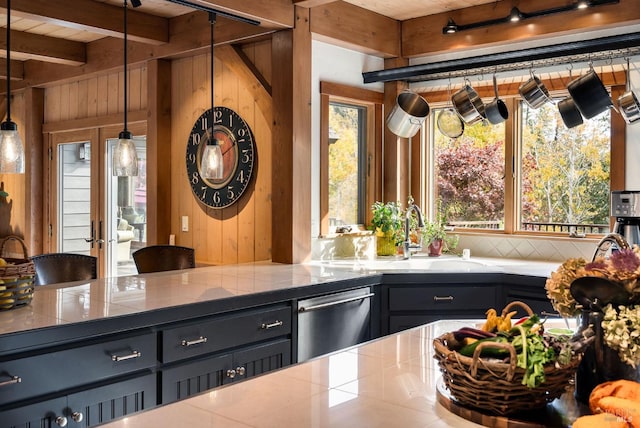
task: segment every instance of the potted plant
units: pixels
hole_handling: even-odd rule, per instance
[[[446,217],[442,212],[441,202],[438,202],[438,207],[434,220],[425,223],[425,227],[423,233],[423,243],[428,246],[429,256],[435,257],[439,256],[444,252],[452,250],[457,246],[458,240],[458,235],[448,236],[446,232],[451,229],[447,225],[447,221]]]
[[[401,206],[399,202],[387,202],[385,203],[377,201],[372,206],[372,210],[373,216],[371,222],[371,229],[375,231],[376,237],[377,254],[380,256],[389,255],[396,255],[397,247],[402,241],[402,235],[403,227]]]

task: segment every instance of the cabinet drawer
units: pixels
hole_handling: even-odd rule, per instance
[[[289,334],[291,333],[291,307],[282,306],[273,308],[238,312],[225,316],[220,316],[196,323],[191,323],[173,328],[167,328],[162,331],[162,362],[166,363],[218,351]]]
[[[149,332],[144,334],[133,335],[108,341],[21,358],[0,362],[0,403],[8,403],[23,399],[103,380],[120,375],[154,367],[156,363],[157,348],[156,333]]]
[[[496,286],[490,286],[476,287],[453,284],[446,287],[441,286],[413,288],[405,287],[393,287],[389,289],[389,309],[392,311],[414,311],[437,310],[485,310],[496,305]]]

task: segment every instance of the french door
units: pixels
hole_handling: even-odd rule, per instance
[[[112,151],[120,129],[113,127],[98,128],[50,134],[49,204],[46,216],[49,220],[49,238],[45,247],[48,252],[67,252],[85,254],[98,257],[99,276],[119,276],[137,273],[131,256],[132,252],[144,245],[146,225],[146,137],[136,136],[134,140],[140,160],[140,173],[138,177],[113,177],[111,166]],[[129,127],[133,135],[144,135],[144,125]]]

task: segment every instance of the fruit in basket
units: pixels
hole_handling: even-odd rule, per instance
[[[12,308],[15,302],[15,299],[11,298],[0,298],[0,309],[7,309]]]
[[[7,266],[8,264],[8,263],[5,259],[0,257],[0,267]]]

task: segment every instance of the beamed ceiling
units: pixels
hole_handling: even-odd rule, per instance
[[[257,26],[218,16],[216,27],[216,44],[238,44],[266,37],[272,32],[293,27],[295,22],[295,6],[309,9],[311,30],[316,38],[390,59],[402,57],[414,58],[524,40],[543,40],[547,37],[611,28],[622,28],[640,24],[640,0],[620,0],[619,4],[602,6],[593,11],[575,12],[559,17],[543,17],[521,25],[499,26],[470,31],[465,34],[444,37],[440,30],[450,16],[460,23],[491,19],[502,16],[515,5],[525,12],[534,4],[538,10],[570,4],[575,0],[415,0],[273,0],[249,1],[226,0],[189,0],[225,12],[260,21]],[[106,72],[122,66],[123,0],[12,0],[11,21],[11,75],[15,87],[42,86],[88,74]],[[132,65],[154,58],[170,58],[205,50],[209,43],[208,14],[167,0],[141,0],[141,7],[128,9],[129,60]],[[0,57],[6,58],[6,32],[3,28],[0,32]],[[6,0],[0,0],[0,26],[6,28]],[[6,77],[6,59],[0,59],[0,79]]]

